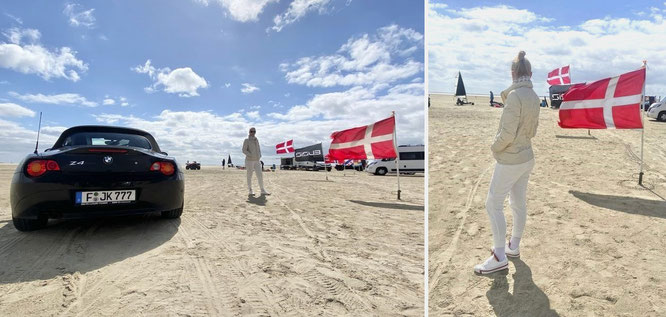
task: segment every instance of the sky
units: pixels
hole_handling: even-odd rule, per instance
[[[562,66],[571,65],[570,73],[573,82],[588,82],[619,75],[640,68],[644,59],[648,63],[646,95],[666,96],[666,1],[574,1],[435,1],[430,3],[427,12],[428,72],[428,92],[433,93],[455,93],[456,77],[460,70],[468,94],[488,94],[491,90],[497,95],[511,84],[510,66],[519,51],[524,50],[532,66],[532,80],[536,93],[543,96],[548,94],[547,73]]]
[[[241,147],[250,127],[256,127],[265,164],[280,163],[274,145],[293,138],[296,148],[322,142],[327,150],[332,132],[372,123],[390,116],[395,111],[398,124],[397,137],[399,144],[424,144],[424,5],[415,1],[287,0],[255,0],[79,1],[43,1],[4,1],[0,11],[0,162],[17,162],[34,150],[40,111],[43,115],[39,151],[51,147],[63,129],[78,125],[94,124],[124,126],[142,129],[153,134],[161,148],[182,162],[195,160],[210,165],[218,165],[230,154],[235,164],[244,163]]]

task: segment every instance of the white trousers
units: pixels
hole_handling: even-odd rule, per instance
[[[493,238],[493,243],[495,248],[501,248],[505,247],[506,231],[506,223],[503,211],[504,202],[507,195],[510,197],[510,204],[513,214],[513,221],[512,236],[520,238],[524,230],[527,215],[526,196],[528,181],[531,172],[535,164],[534,159],[524,163],[513,165],[507,165],[496,163],[495,169],[492,177],[486,203],[486,209],[489,216]]]
[[[260,161],[252,161],[246,160],[245,163],[246,168],[247,172],[247,183],[248,189],[251,193],[252,191],[252,172],[256,172],[257,177],[261,191],[264,192],[265,190],[263,182],[262,170]]]

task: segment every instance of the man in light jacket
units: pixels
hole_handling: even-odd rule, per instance
[[[247,184],[249,192],[249,195],[254,195],[252,188],[252,174],[255,170],[262,195],[271,195],[265,189],[263,182],[262,167],[260,162],[261,154],[259,142],[255,136],[256,130],[253,126],[249,131],[249,136],[244,141],[242,149],[242,152],[246,155],[245,164],[247,172]]]

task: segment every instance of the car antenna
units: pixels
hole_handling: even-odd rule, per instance
[[[39,135],[40,133],[41,127],[42,113],[40,110],[40,115],[38,131],[37,139],[34,154],[37,154],[38,152]]]

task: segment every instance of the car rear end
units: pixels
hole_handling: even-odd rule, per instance
[[[184,192],[184,178],[174,158],[168,157],[165,153],[157,152],[148,145],[143,148],[117,145],[75,145],[60,147],[52,151],[30,155],[18,166],[13,178],[10,193],[13,217],[21,219],[39,219],[52,218],[67,219],[114,215],[124,215],[157,212],[167,212],[178,209],[182,211]]]

